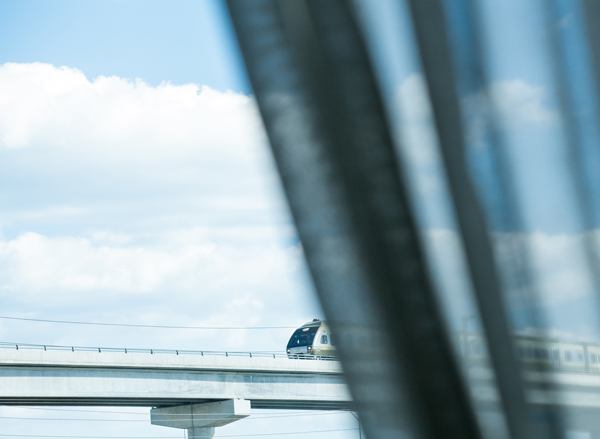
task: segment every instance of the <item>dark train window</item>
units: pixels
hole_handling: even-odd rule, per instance
[[[287,347],[288,349],[293,347],[302,346],[308,346],[312,345],[315,336],[319,326],[314,326],[312,327],[308,327],[300,328],[295,331],[288,343]]]
[[[560,353],[558,349],[554,349],[553,351],[552,349],[552,355],[554,360],[560,360]]]
[[[321,338],[321,344],[328,344],[328,336],[326,335],[322,335]]]
[[[567,361],[571,361],[572,359],[572,355],[570,351],[565,351],[565,360]]]
[[[581,352],[577,352],[577,360],[581,362],[583,361],[583,354]]]

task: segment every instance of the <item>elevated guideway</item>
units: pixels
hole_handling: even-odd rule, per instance
[[[152,407],[150,421],[157,425],[186,429],[190,438],[213,438],[215,428],[251,415],[251,409],[352,410],[352,401],[344,381],[340,363],[331,358],[313,359],[289,359],[286,354],[261,352],[226,352],[80,347],[0,343],[0,405],[137,406]],[[596,426],[600,408],[600,370],[588,369],[578,371],[556,368],[552,370],[525,372],[526,392],[530,402],[538,406],[553,405],[572,408],[572,413],[581,418],[580,424],[596,437],[600,437],[600,426]],[[493,409],[497,399],[492,372],[476,359],[467,359],[471,391],[481,410]]]
[[[157,407],[240,399],[249,400],[253,408],[286,409],[350,409],[351,400],[338,361],[290,359],[284,354],[257,352],[226,352],[93,348],[15,344],[0,344],[0,405],[77,405],[116,406],[120,405]]]
[[[551,405],[600,410],[600,373],[594,372],[559,370],[541,372],[532,370],[525,370],[524,379],[527,386],[526,396],[530,403],[538,405]],[[483,403],[495,403],[497,399],[493,384],[494,380],[493,375],[489,369],[479,366],[475,366],[468,369],[469,377],[475,399]]]
[[[289,359],[286,354],[269,352],[232,352],[148,349],[106,348],[0,343],[0,405],[56,405],[141,406],[156,407],[239,399],[249,400],[253,408],[286,409],[351,409],[351,398],[344,381],[340,363],[333,358],[309,359]],[[574,370],[556,368],[552,370],[525,372],[528,399],[535,404],[551,404],[600,409],[600,370]],[[468,369],[474,397],[482,402],[493,402],[495,398],[492,373],[475,358]],[[548,393],[548,387],[555,389],[555,393]]]

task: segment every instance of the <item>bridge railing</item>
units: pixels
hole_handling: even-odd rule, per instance
[[[137,348],[113,347],[98,347],[67,345],[38,344],[6,342],[0,342],[0,349],[11,350],[61,351],[84,352],[135,354],[162,355],[185,355],[221,357],[235,357],[285,359],[320,360],[333,361],[338,359],[333,356],[297,355],[289,355],[285,352],[265,351],[221,351],[205,350],[171,349]]]

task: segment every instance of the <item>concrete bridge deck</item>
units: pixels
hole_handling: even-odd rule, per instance
[[[285,353],[259,352],[228,352],[80,347],[0,343],[0,405],[119,405],[156,407],[234,399],[250,400],[253,408],[330,409],[350,409],[351,399],[343,378],[341,364],[330,357],[321,360],[307,359],[289,359]],[[531,403],[593,408],[600,408],[600,373],[594,371],[551,370],[543,372],[526,372],[527,394]],[[492,373],[479,363],[469,368],[470,381],[475,398],[483,402],[493,402],[495,398]],[[548,383],[554,391],[548,392]]]
[[[164,406],[234,399],[250,400],[253,408],[318,409],[348,409],[352,402],[343,378],[340,365],[337,361],[289,359],[284,355],[260,353],[228,353],[184,351],[126,350],[97,349],[5,344],[0,347],[0,405],[91,405]]]
[[[250,415],[251,408],[351,410],[352,403],[339,362],[332,359],[288,359],[286,354],[259,352],[222,352],[52,346],[0,343],[0,405],[55,405],[142,406],[154,407],[151,413],[151,423],[188,430],[189,437],[212,437],[216,427]],[[543,372],[525,371],[528,400],[537,406],[554,405],[571,408],[586,431],[593,432],[593,437],[600,437],[600,430],[596,421],[600,407],[600,375],[598,371],[548,370]],[[496,396],[492,372],[480,362],[471,362],[468,371],[471,389],[480,410],[495,410]],[[553,392],[547,392],[549,383]]]

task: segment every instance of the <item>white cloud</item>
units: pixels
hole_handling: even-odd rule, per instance
[[[56,313],[60,306],[93,320],[123,320],[133,308],[135,322],[201,324],[250,323],[299,319],[312,306],[306,288],[300,250],[296,245],[293,230],[282,210],[255,101],[247,96],[189,85],[163,84],[157,87],[116,77],[87,78],[77,69],[39,64],[5,64],[0,67],[0,164],[5,228],[19,223],[22,228],[0,239],[0,296],[9,309]],[[418,199],[430,216],[447,215],[435,136],[425,85],[420,75],[411,75],[399,88],[401,131],[418,189],[429,196]],[[565,257],[577,247],[576,238],[540,234],[527,237],[535,251],[537,268],[543,275],[544,286],[558,304],[589,293],[575,257]],[[460,307],[448,302],[450,312],[465,313],[467,285],[456,237],[449,230],[436,230],[426,235],[436,262],[438,281],[446,295],[462,291]],[[543,90],[519,80],[495,84],[491,92],[501,103],[502,111],[522,122],[545,123],[554,117],[545,104]],[[76,337],[84,344],[89,331],[75,334],[57,331],[53,337],[67,343]],[[250,334],[236,334],[225,340],[229,345],[242,347]],[[59,232],[48,228],[49,223],[63,225]],[[269,346],[268,336],[263,336],[263,346]],[[161,336],[168,346],[169,336]],[[194,334],[183,337],[193,341]]]
[[[434,121],[426,84],[422,75],[414,73],[405,78],[401,83],[398,90],[398,102],[400,109],[401,118],[400,122],[401,126],[400,133],[408,151],[417,164],[428,164],[437,158],[437,142]],[[543,87],[534,85],[520,79],[499,81],[491,84],[488,91],[504,121],[513,127],[516,123],[525,131],[535,125],[555,122],[557,116],[547,102],[548,97]],[[476,126],[468,128],[476,132],[480,130],[479,121],[483,112],[488,111],[479,95],[466,97],[463,102],[465,111],[475,117],[470,121]]]
[[[490,118],[494,119],[509,145],[520,151],[530,151],[535,144],[543,143],[550,147],[558,137],[556,131],[558,127],[558,115],[549,101],[549,97],[544,87],[532,84],[522,79],[496,81],[490,85],[486,93],[474,93],[465,97],[462,102],[463,110],[465,114],[465,126],[467,139],[471,144],[481,146],[489,135],[486,131]]]
[[[448,196],[446,190],[445,174],[443,173],[432,112],[426,85],[421,74],[411,74],[400,83],[394,103],[398,110],[392,109],[392,114],[396,114],[397,121],[391,125],[395,135],[398,139],[401,147],[398,152],[401,156],[404,163],[403,169],[408,175],[408,182],[412,190],[413,201],[420,223],[426,227],[434,226],[439,227],[449,225]]]
[[[416,187],[415,205],[421,214],[420,222],[426,225],[423,237],[433,265],[432,273],[443,302],[443,307],[453,327],[460,328],[463,317],[472,314],[475,308],[469,297],[470,286],[462,258],[460,245],[454,232],[450,230],[453,216],[447,209],[439,208],[447,202],[446,184],[441,167],[427,92],[422,76],[414,74],[404,80],[399,89],[398,103],[402,114],[399,133],[404,143],[411,183]],[[567,214],[556,210],[558,206],[569,206],[570,199],[552,185],[564,175],[562,148],[558,118],[545,88],[518,79],[491,84],[489,93],[496,105],[510,149],[519,152],[519,166],[513,165],[513,177],[520,195],[525,197],[529,224],[541,230],[556,230],[566,223]],[[592,283],[586,268],[583,247],[584,235],[573,233],[566,234],[537,232],[518,234],[496,234],[499,257],[513,257],[505,252],[512,241],[526,245],[531,251],[531,265],[542,300],[554,330],[591,335],[593,328],[600,328],[591,310],[597,309]],[[468,118],[466,127],[473,145],[479,144],[483,138],[482,112],[489,111],[479,95],[471,95],[462,102]],[[489,190],[482,181],[476,181],[484,195]],[[483,172],[490,173],[483,162],[474,165],[481,165]],[[519,291],[513,290],[510,297],[518,297]],[[535,169],[530,168],[532,163],[538,164]],[[548,197],[550,187],[554,196]]]
[[[506,120],[513,123],[523,123],[546,124],[556,120],[556,116],[555,112],[551,110],[547,102],[548,97],[544,88],[540,86],[536,86],[520,79],[500,81],[492,84],[489,91],[492,98],[495,102],[502,117]]]
[[[195,224],[211,215],[237,213],[239,219],[247,213],[260,215],[264,212],[280,213],[282,201],[260,118],[253,98],[239,93],[218,91],[193,84],[177,85],[166,83],[157,86],[113,76],[90,79],[77,69],[40,63],[22,64],[9,63],[0,65],[0,166],[1,228],[19,226],[19,232],[29,231],[24,226],[45,228],[49,224],[68,224],[79,229],[85,224],[88,229],[127,226],[145,227],[161,222]]]
[[[192,84],[152,86],[139,81],[113,77],[87,78],[80,70],[38,63],[20,64],[0,64],[0,296],[6,314],[81,320],[193,325],[226,325],[298,323],[316,308],[307,287],[301,253],[283,203],[254,98],[233,92],[222,92]],[[46,331],[36,331],[36,326],[0,321],[0,335],[5,339],[46,343],[115,344],[158,346],[281,349],[285,340],[271,338],[269,333],[250,339],[250,332],[228,334],[221,340],[216,333],[126,331],[85,327],[79,328],[52,326]]]
[[[268,234],[248,227],[239,235],[239,231],[222,231],[214,236],[211,230],[181,230],[165,233],[157,243],[132,243],[133,238],[107,233],[96,233],[91,237],[49,237],[35,233],[26,233],[10,240],[0,241],[0,284],[5,293],[19,293],[22,301],[29,296],[34,301],[42,297],[46,300],[72,300],[75,295],[86,301],[81,295],[93,293],[142,296],[168,293],[175,296],[185,296],[199,292],[208,296],[215,294],[233,296],[250,292],[260,295],[260,289],[270,289],[269,281],[277,284],[286,283],[286,277],[298,270],[300,254],[295,246],[284,247],[278,244],[273,231]]]
[[[306,285],[301,251],[297,244],[281,245],[281,230],[249,227],[244,230],[203,228],[167,231],[154,242],[138,242],[132,237],[97,232],[91,237],[50,237],[34,233],[26,233],[13,239],[0,241],[0,297],[4,305],[4,314],[45,318],[151,324],[170,324],[192,326],[294,325],[312,316],[315,306]],[[73,326],[52,326],[42,334],[34,331],[35,326],[0,321],[0,335],[2,339],[48,343],[88,345],[92,344],[217,349],[282,349],[289,331],[264,332],[238,331],[231,332],[182,330],[176,331],[123,331],[118,328],[82,327],[72,332]]]
[[[14,217],[15,212],[6,213],[7,208],[23,210],[22,199],[36,199],[38,206],[27,206],[25,210],[51,213],[66,206],[78,208],[103,201],[112,206],[159,200],[170,202],[180,197],[179,203],[188,206],[203,199],[204,206],[217,203],[266,206],[265,194],[272,195],[265,187],[276,184],[264,132],[254,99],[239,93],[219,91],[193,84],[177,85],[166,83],[157,86],[113,76],[90,79],[77,69],[40,63],[24,64],[7,63],[0,66],[0,173],[5,195],[3,221]]]
[[[400,134],[406,150],[414,161],[418,164],[430,164],[437,156],[437,141],[435,135],[435,128],[428,94],[425,82],[421,74],[412,74],[401,82],[398,92],[398,100],[401,118],[400,123]]]
[[[590,234],[563,234],[533,233],[527,236],[531,250],[534,267],[540,275],[540,285],[542,290],[546,295],[546,300],[553,301],[559,301],[571,300],[583,297],[591,298],[593,294],[593,287],[586,263],[584,251],[584,239],[598,239],[592,235],[600,236],[600,231],[595,231]]]
[[[133,81],[113,76],[90,79],[77,69],[38,63],[26,64],[8,63],[0,66],[0,148],[22,148],[61,149],[119,157],[127,153],[137,155],[142,162],[149,157],[158,157],[214,153],[239,159],[256,152],[256,148],[263,146],[264,138],[254,101],[248,96],[231,92],[222,92],[193,84],[183,85],[162,84],[155,87],[138,80]]]
[[[600,231],[595,231],[591,236],[587,234],[554,234],[538,232],[532,233],[498,233],[494,235],[499,263],[507,262],[504,258],[514,257],[510,249],[527,248],[529,252],[531,266],[544,298],[549,303],[558,304],[562,302],[592,296],[592,287],[584,255],[584,239],[599,239]],[[439,282],[461,288],[469,287],[457,274],[465,271],[463,264],[460,246],[456,233],[450,230],[430,230],[426,234],[429,250],[436,258],[436,263],[445,266],[444,273]]]
[[[6,275],[2,283],[3,287],[11,291],[18,291],[25,295],[43,292],[43,296],[52,297],[51,292],[58,292],[62,299],[74,292],[78,294],[93,291],[113,291],[117,293],[133,293],[144,294],[158,289],[167,277],[178,269],[179,260],[183,255],[167,253],[140,247],[117,247],[105,245],[97,246],[87,239],[70,237],[60,238],[50,238],[34,233],[26,233],[14,239],[0,244],[0,257],[3,261]],[[210,247],[196,249],[196,259],[201,258],[201,254],[210,254]]]
[[[520,79],[494,82],[489,88],[488,94],[474,93],[463,97],[464,124],[468,145],[466,156],[475,183],[486,197],[494,197],[493,178],[495,160],[486,146],[490,138],[485,125],[492,109],[487,100],[488,95],[495,101],[495,118],[504,143],[512,177],[524,209],[524,217],[530,226],[555,230],[567,227],[570,220],[568,214],[548,215],[559,203],[568,207],[571,197],[564,167],[564,136],[551,97],[545,88]],[[397,135],[401,142],[404,166],[414,193],[413,199],[422,223],[430,227],[451,227],[452,215],[446,205],[450,197],[447,191],[448,186],[440,157],[436,131],[425,82],[421,74],[411,74],[400,83],[394,103],[398,108],[396,119]],[[549,189],[554,193],[554,197],[546,197]]]
[[[510,249],[515,243],[529,250],[533,287],[530,291],[540,294],[536,298],[547,318],[553,332],[588,337],[598,338],[600,334],[600,322],[597,317],[598,301],[586,262],[584,251],[584,239],[598,240],[600,236],[600,229],[588,234],[512,233],[499,233],[495,235],[498,263],[506,266],[515,255],[510,253]],[[433,269],[434,278],[441,294],[445,309],[456,328],[460,328],[462,318],[475,312],[473,302],[469,299],[470,287],[460,245],[455,232],[450,230],[429,230],[424,236]],[[512,312],[523,313],[527,306],[528,300],[520,295],[525,292],[514,283],[507,292],[513,302]]]

